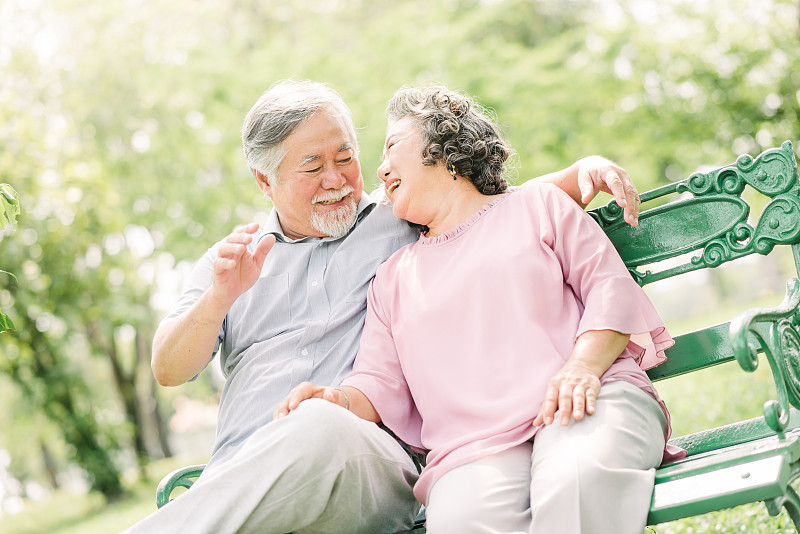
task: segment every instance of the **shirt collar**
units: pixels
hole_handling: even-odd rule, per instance
[[[277,241],[288,243],[305,242],[315,240],[319,240],[324,242],[336,240],[331,237],[320,237],[308,236],[297,239],[292,239],[286,236],[283,231],[280,224],[277,210],[273,207],[262,229],[263,234],[259,240],[269,233],[275,235]],[[364,217],[372,211],[377,203],[370,196],[363,191],[357,207],[357,217],[354,229]]]

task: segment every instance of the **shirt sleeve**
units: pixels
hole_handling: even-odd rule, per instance
[[[177,302],[166,317],[161,321],[165,321],[176,317],[184,313],[194,305],[211,285],[213,277],[213,263],[217,256],[218,252],[219,242],[214,247],[210,248],[197,262],[183,285],[181,294]],[[224,334],[227,321],[227,315],[218,333],[216,344],[210,355],[206,366],[212,361],[224,338]],[[202,371],[189,380],[193,381],[197,379]]]
[[[389,285],[381,280],[380,271],[370,285],[367,297],[367,313],[359,351],[355,360],[353,370],[342,384],[357,388],[369,399],[382,421],[395,435],[410,446],[424,450],[421,439],[422,418],[418,411],[404,376],[396,348],[390,321],[381,304],[379,296],[383,285]]]
[[[613,245],[596,222],[559,189],[554,187],[542,189],[542,200],[551,222],[550,233],[545,239],[560,262],[566,283],[570,286],[584,308],[575,339],[587,331],[608,329],[632,335],[628,346],[641,368],[646,370],[663,362],[666,358],[664,351],[674,343],[659,315],[644,292],[633,279]]]

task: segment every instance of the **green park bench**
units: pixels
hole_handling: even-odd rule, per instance
[[[760,356],[765,356],[772,373],[777,399],[765,402],[761,417],[674,438],[670,442],[688,451],[688,457],[659,467],[647,524],[656,524],[754,502],[764,502],[770,515],[777,516],[784,507],[800,532],[800,498],[790,484],[800,475],[800,411],[800,362],[800,279],[792,278],[787,281],[785,299],[776,307],[748,310],[726,322],[675,337],[675,345],[667,350],[668,361],[648,371],[650,378],[655,382],[736,360],[747,373],[756,370]],[[634,277],[640,286],[700,269],[710,268],[754,254],[769,255],[777,245],[789,245],[800,277],[800,181],[791,142],[785,141],[780,148],[768,149],[755,159],[747,155],[740,156],[735,163],[706,173],[696,173],[684,180],[641,194],[642,206],[655,205],[640,214],[638,227],[632,228],[623,221],[622,211],[614,201],[589,212],[613,242]],[[164,506],[175,486],[189,487],[204,467],[200,465],[177,470],[163,479],[157,490],[157,506]],[[754,206],[764,206],[755,222],[744,193]],[[422,520],[408,534],[425,532]]]

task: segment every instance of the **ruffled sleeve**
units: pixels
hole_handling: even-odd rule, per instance
[[[565,279],[584,308],[575,339],[587,331],[608,329],[632,335],[627,347],[643,370],[651,368],[667,360],[664,351],[674,343],[662,320],[644,292],[632,278],[619,255],[601,228],[564,193],[556,188],[543,188],[543,201],[550,214],[552,225],[542,237],[552,249],[561,264]]]

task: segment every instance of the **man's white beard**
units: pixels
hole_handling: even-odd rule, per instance
[[[351,196],[346,198],[346,205],[340,207],[334,210],[313,210],[311,216],[311,226],[320,233],[337,239],[345,236],[351,229],[355,223],[357,215],[357,206],[353,197]]]

